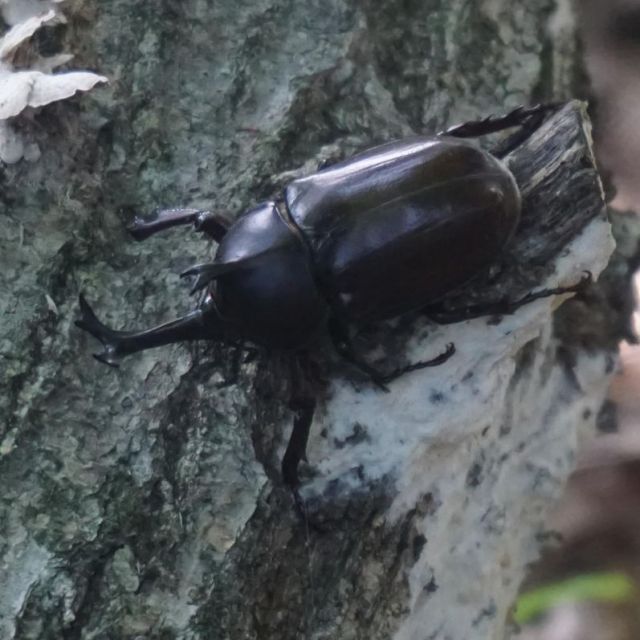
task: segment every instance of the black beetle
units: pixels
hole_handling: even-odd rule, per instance
[[[415,363],[384,375],[353,354],[345,327],[351,322],[384,320],[431,305],[490,265],[513,234],[520,218],[520,193],[512,174],[499,159],[532,132],[551,105],[516,109],[505,116],[461,124],[433,137],[416,137],[379,146],[289,184],[280,198],[257,205],[231,224],[221,215],[194,209],[161,210],[150,220],[135,219],[129,230],[138,241],[169,227],[189,224],[219,243],[214,262],[194,266],[182,275],[195,277],[194,291],[205,289],[205,296],[196,310],[184,317],[143,332],[112,331],[98,320],[83,296],[79,296],[82,318],[75,323],[101,341],[105,350],[94,357],[113,366],[119,357],[141,350],[184,340],[203,339],[233,342],[245,340],[265,347],[286,350],[303,357],[319,335],[329,333],[339,354],[368,375],[379,386],[408,371],[442,363],[454,353],[453,345],[433,360]],[[295,412],[294,428],[282,463],[283,480],[291,487],[298,486],[298,464],[304,455],[315,404],[314,394],[298,381],[289,404]],[[578,291],[585,280],[575,286],[533,292],[518,301],[468,307],[437,317],[436,321],[453,322],[490,313],[511,313],[521,305],[545,296]],[[493,154],[462,138],[482,135],[521,125],[521,131]]]

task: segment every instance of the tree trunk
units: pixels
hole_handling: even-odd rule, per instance
[[[552,311],[563,298],[543,299],[502,320],[484,318],[439,328],[420,317],[362,332],[361,343],[400,362],[435,356],[451,341],[458,351],[445,365],[407,375],[383,393],[331,358],[318,357],[325,378],[303,474],[304,520],[280,479],[279,462],[290,431],[286,371],[277,355],[261,353],[249,363],[241,352],[222,345],[173,346],[133,355],[114,371],[91,359],[92,340],[73,326],[81,290],[112,327],[143,327],[184,314],[192,305],[177,274],[213,252],[189,231],[173,231],[137,244],[124,231],[131,217],[159,206],[200,206],[235,215],[271,194],[293,173],[380,142],[508,110],[519,104],[572,95],[576,61],[573,33],[547,27],[555,5],[550,1],[255,0],[230,2],[121,0],[68,2],[66,25],[51,28],[31,44],[43,54],[73,51],[75,67],[93,68],[110,79],[109,87],[23,115],[13,124],[41,149],[39,160],[0,167],[0,256],[2,277],[0,356],[4,385],[0,408],[0,637],[7,640],[148,638],[231,639],[491,639],[504,637],[508,614],[527,563],[536,555],[545,515],[571,469],[577,436],[594,425],[613,363],[611,342],[573,340],[571,331],[554,328]],[[523,222],[507,256],[449,303],[479,302],[579,280],[583,271],[601,272],[612,248],[582,106],[574,102],[553,115],[507,159],[524,193]]]

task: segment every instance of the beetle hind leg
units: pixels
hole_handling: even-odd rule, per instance
[[[477,137],[499,132],[509,128],[520,127],[517,131],[510,135],[490,151],[496,158],[503,158],[526,141],[542,123],[549,112],[557,109],[561,105],[557,103],[546,103],[527,108],[520,106],[503,116],[491,116],[479,121],[472,121],[456,125],[438,134],[462,138]]]
[[[339,356],[364,374],[379,388],[383,391],[388,392],[389,390],[385,383],[385,375],[357,356],[352,347],[351,342],[346,332],[342,327],[338,327],[337,323],[332,322],[329,326],[329,332],[334,347]]]
[[[576,284],[566,287],[559,287],[530,292],[517,300],[502,300],[452,309],[446,309],[436,305],[423,308],[425,313],[436,324],[451,324],[485,316],[493,316],[510,315],[516,312],[519,308],[537,300],[553,296],[571,293],[580,295],[593,281],[591,272],[586,272]]]
[[[430,367],[438,366],[448,360],[455,354],[455,347],[453,343],[448,343],[445,350],[433,359],[425,361],[420,361],[401,367],[395,369],[389,373],[383,375],[381,380],[385,383],[390,382],[408,373]]]
[[[388,383],[408,373],[426,368],[440,365],[447,361],[455,352],[454,344],[449,343],[444,352],[432,359],[413,363],[395,369],[387,373],[380,371],[357,356],[352,347],[347,331],[335,320],[329,325],[329,331],[334,347],[339,355],[345,360],[365,374],[372,382],[382,390],[388,392]]]
[[[517,107],[507,114],[500,116],[490,116],[482,120],[476,121],[471,121],[455,125],[439,133],[440,136],[448,136],[465,138],[481,136],[499,132],[509,128],[526,125],[530,122],[532,118],[536,120],[540,117],[544,117],[549,112],[557,109],[560,104],[554,103],[547,103],[538,105],[528,108],[521,106]]]

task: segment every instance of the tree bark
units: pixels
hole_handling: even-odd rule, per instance
[[[87,66],[110,78],[109,88],[35,112],[15,123],[41,148],[39,161],[0,167],[1,365],[4,389],[0,403],[0,636],[9,640],[147,638],[229,639],[360,638],[503,638],[509,608],[527,562],[534,558],[547,509],[570,473],[577,435],[594,424],[612,366],[612,346],[605,338],[586,348],[553,327],[554,298],[526,307],[499,323],[485,319],[439,328],[418,317],[363,333],[361,342],[408,360],[434,356],[451,340],[459,350],[446,366],[405,376],[383,394],[332,360],[322,365],[328,380],[315,421],[302,490],[308,521],[302,522],[279,475],[279,462],[290,428],[285,375],[278,359],[261,353],[252,363],[225,345],[179,346],[144,352],[111,371],[90,359],[91,341],[73,326],[81,289],[112,327],[146,327],[182,314],[192,305],[176,273],[212,254],[200,238],[179,230],[135,244],[123,229],[132,216],[160,205],[203,206],[235,215],[274,192],[289,174],[373,144],[508,110],[519,104],[571,95],[576,52],[570,35],[546,29],[555,4],[547,0],[504,2],[254,0],[234,2],[112,0],[68,3],[66,25],[52,30],[32,46],[75,52],[75,66]],[[572,103],[556,114],[508,159],[524,193],[523,223],[508,256],[450,302],[479,301],[577,281],[584,269],[601,272],[612,249],[582,105]]]

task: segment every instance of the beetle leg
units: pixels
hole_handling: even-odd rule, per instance
[[[477,137],[501,131],[508,128],[525,125],[533,117],[543,116],[548,112],[557,109],[560,104],[554,103],[548,103],[534,106],[530,108],[526,108],[522,106],[517,107],[507,114],[502,116],[490,116],[482,120],[476,121],[472,121],[453,126],[439,133],[440,136],[449,136],[465,138],[470,137]]]
[[[425,368],[439,365],[447,361],[455,352],[455,348],[452,342],[448,344],[445,351],[433,359],[425,361],[420,361],[395,369],[388,373],[382,372],[362,360],[355,354],[346,331],[335,319],[330,325],[329,332],[336,351],[341,357],[364,373],[377,386],[383,391],[388,392],[387,384],[407,373]]]
[[[316,399],[305,373],[300,370],[300,362],[296,360],[292,365],[292,387],[289,407],[294,413],[294,424],[282,462],[282,476],[284,483],[293,489],[296,502],[300,499],[297,493],[297,488],[299,484],[298,467],[301,460],[306,460],[306,448],[316,404]]]
[[[408,373],[425,368],[430,367],[437,366],[447,361],[455,352],[455,347],[453,343],[448,343],[444,352],[432,359],[427,361],[420,361],[401,367],[395,369],[389,373],[383,375],[382,380],[386,383],[390,382]]]
[[[374,367],[359,358],[354,351],[352,347],[350,338],[346,329],[339,321],[334,318],[329,321],[329,334],[334,347],[338,355],[365,374],[371,381],[383,391],[388,392],[389,390],[385,383],[385,376]]]
[[[546,112],[543,110],[538,113],[531,115],[522,125],[518,130],[501,141],[491,150],[491,154],[500,159],[504,158],[521,145],[540,127],[545,118]]]
[[[451,324],[483,316],[498,315],[509,315],[515,313],[519,308],[536,300],[556,295],[571,293],[579,293],[592,283],[592,274],[586,271],[580,281],[574,285],[567,287],[558,287],[531,292],[516,301],[502,300],[448,310],[435,305],[423,309],[430,319],[439,324]]]
[[[136,216],[127,229],[136,240],[143,240],[160,231],[178,226],[193,224],[196,231],[203,233],[216,242],[220,242],[231,224],[223,215],[203,210],[188,208],[155,210],[152,217],[146,220]]]
[[[294,423],[290,438],[282,461],[282,475],[284,483],[293,488],[299,485],[298,467],[301,460],[306,460],[306,448],[316,404],[316,399],[312,396],[296,399],[296,402],[292,402],[288,405],[294,412]]]
[[[385,383],[386,381],[386,376],[375,368],[359,358],[347,344],[343,343],[338,343],[334,345],[339,355],[345,360],[365,374],[375,385],[383,391],[389,392],[389,390]]]
[[[206,323],[203,316],[210,309],[200,308],[190,313],[185,316],[148,330],[139,332],[127,331],[116,331],[104,325],[98,319],[82,294],[79,298],[81,318],[75,322],[76,326],[86,331],[99,340],[104,348],[103,352],[93,355],[97,360],[114,367],[118,367],[118,360],[123,356],[146,349],[177,342],[199,339],[211,339],[217,337],[222,337],[222,331],[216,333],[212,319],[208,317]]]

